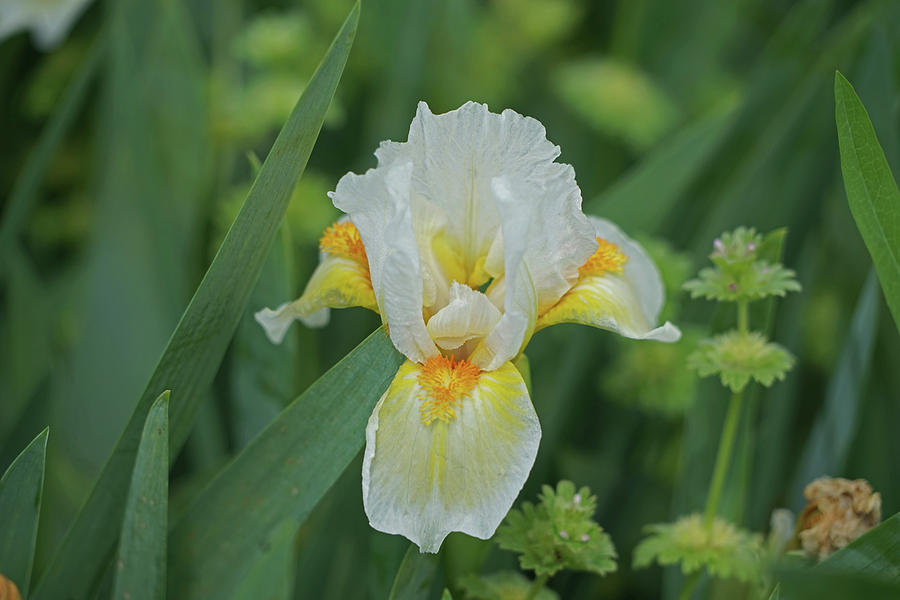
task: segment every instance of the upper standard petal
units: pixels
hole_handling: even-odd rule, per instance
[[[335,191],[330,193],[335,206],[348,214],[359,232],[368,258],[371,279],[380,314],[388,326],[390,337],[396,348],[412,361],[421,362],[439,353],[428,333],[423,317],[424,286],[417,242],[413,229],[410,205],[410,182],[413,166],[410,161],[383,168],[371,169],[362,175],[348,173],[339,181]]]

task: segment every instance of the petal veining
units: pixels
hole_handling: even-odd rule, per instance
[[[415,543],[425,552],[437,552],[446,535],[455,530],[483,539],[492,535],[517,496],[533,464],[540,437],[540,427],[523,381],[514,367],[508,362],[493,372],[481,372],[473,382],[471,372],[460,373],[457,380],[447,374],[426,372],[429,367],[408,362],[401,366],[390,387],[378,403],[368,423],[363,468],[363,501],[372,527],[384,532],[403,535]],[[427,421],[423,417],[423,405],[436,399],[435,386],[439,389],[462,391],[451,417]],[[436,368],[453,369],[439,359],[430,359]]]
[[[329,317],[329,308],[343,308],[359,306],[378,311],[370,277],[367,256],[358,232],[350,220],[344,220],[327,228],[320,240],[320,261],[307,284],[301,297],[291,302],[287,302],[274,309],[265,308],[254,314],[255,318],[264,328],[269,339],[274,343],[281,343],[289,327],[297,319],[309,327],[320,327],[327,324]]]
[[[613,331],[630,338],[674,342],[680,338],[680,330],[669,322],[657,328],[656,323],[664,301],[664,288],[659,274],[654,264],[641,247],[610,222],[596,217],[590,217],[600,244],[596,252],[581,268],[581,275],[575,285],[553,306],[541,314],[537,324],[537,329],[564,322],[581,323]]]
[[[490,112],[486,105],[470,102],[453,111],[437,115],[433,114],[426,103],[420,102],[406,143],[384,142],[376,153],[380,165],[413,161],[413,215],[415,223],[440,218],[446,241],[464,274],[453,278],[474,287],[479,287],[488,281],[490,276],[485,268],[485,260],[500,229],[500,216],[493,200],[491,182],[495,177],[506,176],[516,179],[528,179],[542,166],[552,164],[560,149],[546,139],[546,131],[539,122],[508,109],[499,114]]]
[[[496,327],[473,352],[470,359],[489,371],[516,356],[525,346],[533,333],[539,314],[557,302],[578,278],[578,269],[593,253],[597,246],[591,223],[581,211],[581,196],[571,166],[551,163],[537,170],[529,181],[498,176],[493,182],[494,197],[501,215],[503,247],[504,276],[493,283],[487,294],[493,300],[502,292],[504,296],[504,314]]]
[[[424,282],[410,209],[410,179],[414,164],[407,162],[385,168],[371,169],[362,175],[348,173],[339,181],[335,191],[330,193],[335,206],[348,214],[359,231],[369,262],[372,285],[380,313],[387,324],[391,339],[397,349],[411,360],[421,362],[439,353],[427,332],[422,312],[424,301]]]

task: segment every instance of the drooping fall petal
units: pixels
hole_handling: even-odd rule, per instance
[[[491,536],[511,506],[527,477],[535,458],[540,438],[540,427],[524,383],[517,370],[508,362],[493,372],[482,372],[471,363],[438,357],[420,365],[407,361],[400,368],[392,383],[373,411],[367,427],[362,479],[364,506],[372,526],[380,531],[403,535],[415,543],[425,552],[436,552],[450,531],[460,531],[484,539]]]
[[[378,312],[377,304],[372,286],[366,252],[358,232],[352,223],[345,220],[329,227],[320,240],[321,259],[300,298],[283,304],[274,310],[266,308],[256,313],[255,318],[264,328],[272,343],[281,343],[287,330],[294,320],[299,320],[309,327],[321,327],[328,323],[329,308],[345,308],[359,306]]]
[[[680,338],[680,330],[669,322],[657,328],[656,323],[664,301],[664,289],[656,267],[640,246],[608,221],[592,217],[599,245],[596,251],[581,268],[579,278],[575,284],[557,303],[540,315],[537,324],[537,330],[558,323],[580,323],[610,330],[630,338],[674,342]]]

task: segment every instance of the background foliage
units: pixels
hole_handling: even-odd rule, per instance
[[[620,558],[618,570],[605,577],[562,572],[551,585],[563,598],[652,597],[677,592],[680,576],[673,570],[631,571],[630,556],[644,525],[702,509],[728,395],[714,380],[697,381],[685,365],[696,340],[733,322],[733,314],[712,314],[713,303],[691,299],[679,286],[705,263],[714,236],[740,224],[766,231],[787,226],[783,263],[797,272],[804,291],[751,313],[751,323],[787,348],[798,361],[786,380],[749,396],[723,500],[725,516],[746,528],[765,532],[773,507],[802,508],[804,483],[821,474],[868,479],[883,496],[885,516],[900,511],[900,369],[900,337],[873,276],[872,262],[848,208],[839,166],[832,88],[835,68],[850,79],[866,107],[893,173],[900,173],[900,7],[894,2],[657,0],[594,2],[586,0],[370,0],[363,6],[356,40],[312,155],[215,378],[190,394],[197,411],[184,447],[174,455],[169,487],[170,544],[212,488],[243,499],[221,479],[207,484],[271,422],[302,423],[309,413],[297,396],[379,326],[376,317],[360,309],[339,312],[321,332],[294,326],[282,347],[272,347],[251,317],[254,310],[296,297],[315,264],[317,236],[338,215],[325,196],[344,172],[372,167],[378,140],[403,139],[419,98],[441,113],[472,99],[537,117],[576,170],[588,212],[607,216],[644,242],[662,268],[669,294],[664,316],[685,329],[685,342],[670,347],[630,342],[593,330],[564,325],[538,334],[529,347],[534,402],[544,431],[538,459],[522,497],[533,501],[542,485],[568,478],[597,495],[595,520],[610,534]],[[154,367],[249,189],[258,166],[351,8],[351,1],[160,0],[93,3],[62,46],[42,54],[23,33],[0,42],[0,471],[49,424],[50,435],[28,449],[48,446],[33,581],[40,580],[139,402],[148,405],[163,388],[140,400]],[[242,567],[234,598],[388,598],[408,543],[370,530],[362,510],[358,455],[308,516],[271,523]],[[435,578],[435,594],[471,572],[517,568],[514,554],[456,534],[447,540]],[[378,333],[366,345],[386,372],[396,359]],[[357,366],[353,355],[340,367],[375,388],[385,375]],[[227,472],[254,471],[246,456],[282,456],[256,443]],[[306,494],[304,479],[286,483],[279,502]],[[183,399],[172,393],[172,432],[186,427],[175,415]]]

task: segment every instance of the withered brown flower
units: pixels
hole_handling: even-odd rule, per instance
[[[813,481],[804,488],[804,495],[808,502],[797,521],[800,542],[807,553],[822,559],[845,546],[871,529],[881,521],[881,498],[879,493],[875,493],[867,481],[862,479],[852,480],[837,478],[823,477]]]

